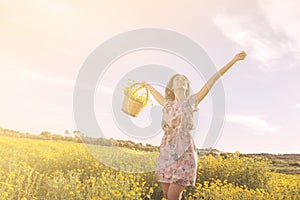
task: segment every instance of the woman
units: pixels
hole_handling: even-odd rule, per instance
[[[169,200],[177,200],[181,199],[182,193],[186,186],[195,186],[197,171],[197,154],[195,144],[190,132],[193,127],[193,112],[196,112],[198,105],[208,93],[216,81],[238,61],[245,59],[246,53],[243,51],[238,54],[227,64],[211,77],[205,85],[196,94],[190,95],[190,83],[186,76],[179,74],[174,75],[169,81],[165,90],[165,96],[163,96],[149,84],[144,82],[145,87],[149,90],[159,104],[163,107],[162,128],[164,132],[160,147],[160,154],[157,163],[155,174],[157,181],[161,183],[163,193],[163,197]]]

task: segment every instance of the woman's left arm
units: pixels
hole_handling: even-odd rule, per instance
[[[242,52],[236,55],[235,56],[232,60],[223,67],[216,73],[212,76],[202,88],[200,91],[195,94],[196,96],[197,101],[197,105],[199,104],[208,93],[213,86],[215,82],[231,68],[237,61],[244,60],[247,54],[243,51]]]

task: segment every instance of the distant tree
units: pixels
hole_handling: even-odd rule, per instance
[[[44,131],[40,133],[40,136],[45,136],[46,137],[51,135],[51,132],[47,131]]]
[[[70,135],[70,134],[69,130],[65,130],[64,134],[66,135]]]
[[[53,137],[50,139],[55,140],[65,140],[65,138],[61,135],[56,134],[51,136]]]
[[[143,149],[143,145],[140,141],[140,143],[135,144],[135,148],[141,150]]]
[[[74,130],[73,132],[74,136],[78,138],[79,136],[80,138],[81,132],[78,130]]]

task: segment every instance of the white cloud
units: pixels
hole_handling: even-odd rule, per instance
[[[300,14],[299,12],[300,2],[296,0],[286,0],[284,3],[280,1],[268,0],[264,0],[266,1],[258,1],[258,5],[265,15],[265,16],[268,20],[269,24],[275,32],[283,32],[290,37],[299,44],[300,44],[300,37],[299,39],[300,29],[299,22]]]
[[[300,108],[300,104],[298,104],[297,103],[296,108]]]
[[[215,16],[214,22],[218,28],[222,31],[224,35],[247,51],[250,58],[258,60],[260,64],[259,68],[263,71],[267,72],[274,71],[278,71],[288,69],[295,67],[296,63],[300,61],[300,40],[298,36],[300,33],[300,28],[299,24],[296,20],[300,19],[300,14],[296,14],[298,12],[289,12],[290,7],[294,11],[292,3],[288,4],[283,4],[282,2],[270,1],[263,1],[264,3],[259,4],[257,12],[234,14],[235,11],[227,11],[224,9]],[[281,10],[281,4],[285,8]]]
[[[268,123],[267,121],[256,116],[238,115],[227,115],[226,117],[226,121],[229,122],[247,127],[253,130],[254,131],[253,134],[259,135],[263,135],[266,133],[273,133],[278,131],[280,127],[277,127]]]

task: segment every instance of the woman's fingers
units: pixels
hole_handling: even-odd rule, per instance
[[[241,55],[244,57],[247,55],[246,52],[242,51]]]
[[[237,59],[240,60],[245,59],[246,55],[247,55],[246,52],[242,51],[241,53],[237,54]]]

